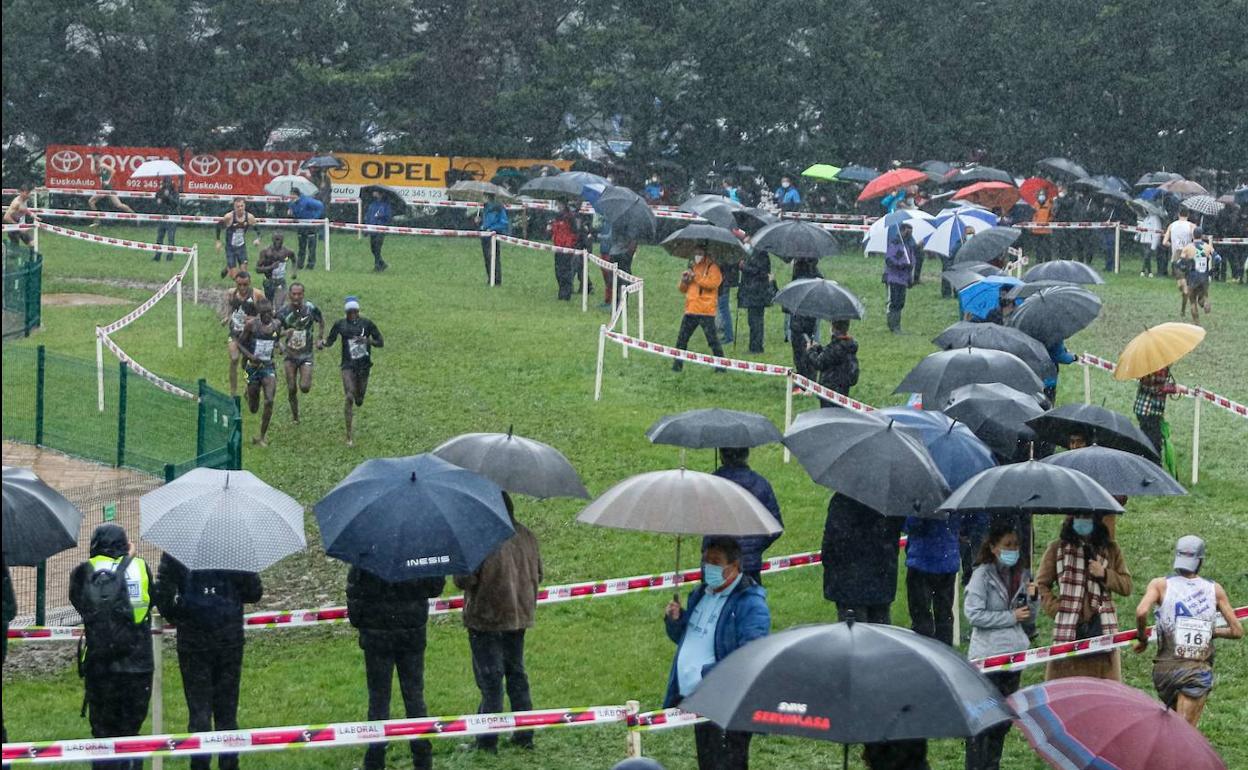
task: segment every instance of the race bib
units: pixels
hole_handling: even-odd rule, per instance
[[[360,360],[369,356],[369,351],[367,342],[362,338],[352,338],[347,340],[349,358],[353,360]]]
[[[245,326],[246,316],[244,310],[240,307],[231,313],[231,327],[234,332],[241,332]]]
[[[288,345],[289,349],[299,351],[304,350],[307,344],[307,330],[293,330],[289,338]]]
[[[272,279],[277,280],[282,280],[285,278],[287,265],[285,260],[283,260],[274,268],[271,274]]]
[[[1209,258],[1202,253],[1194,258],[1194,270],[1197,272],[1203,273],[1208,271],[1209,263]]]
[[[262,361],[267,362],[272,360],[273,353],[275,342],[274,340],[254,340],[254,353],[256,357]]]
[[[233,231],[230,236],[230,245],[236,248],[245,246],[245,231],[240,228]]]
[[[1197,618],[1189,617],[1176,617],[1174,636],[1175,641],[1174,650],[1176,657],[1188,660],[1204,660],[1208,658],[1211,650],[1213,627],[1211,622]]]

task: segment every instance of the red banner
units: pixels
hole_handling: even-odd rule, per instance
[[[295,152],[267,152],[240,150],[232,150],[189,155],[184,167],[187,173],[184,179],[183,191],[189,193],[205,193],[243,195],[265,195],[264,185],[276,176],[298,174],[300,164],[310,157],[311,153]]]
[[[243,150],[230,150],[205,153],[189,153],[181,159],[178,151],[170,148],[120,147],[67,145],[48,145],[44,186],[55,188],[100,189],[99,170],[105,166],[113,170],[112,189],[119,190],[156,191],[161,181],[157,178],[131,180],[130,175],[146,160],[165,158],[177,162],[187,171],[182,184],[183,192],[257,196],[265,194],[264,185],[277,175],[298,174],[300,163],[311,156],[308,152],[267,152]]]
[[[99,170],[106,166],[114,171],[111,186],[117,190],[130,190],[153,191],[158,190],[160,180],[155,178],[131,180],[129,175],[146,160],[167,159],[178,162],[178,151],[168,148],[122,147],[70,145],[49,145],[46,153],[45,176],[45,186],[55,188],[100,189]]]

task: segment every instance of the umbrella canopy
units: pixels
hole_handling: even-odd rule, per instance
[[[1043,171],[1063,179],[1076,180],[1089,176],[1087,171],[1080,165],[1069,159],[1060,157],[1050,157],[1037,162],[1037,167]]]
[[[1118,380],[1136,379],[1174,364],[1196,348],[1205,337],[1207,331],[1199,325],[1175,322],[1167,322],[1148,328],[1131,340],[1123,350],[1114,372],[1114,378]]]
[[[1023,281],[1030,283],[1036,281],[1043,280],[1074,284],[1089,284],[1096,285],[1105,283],[1103,279],[1096,270],[1084,263],[1073,260],[1055,260],[1036,265],[1028,270],[1023,276]]]
[[[959,321],[946,329],[931,341],[943,350],[973,347],[1005,351],[1019,357],[1043,380],[1057,375],[1057,368],[1043,345],[1025,333],[999,324]]]
[[[1210,216],[1215,216],[1221,213],[1225,208],[1225,204],[1219,201],[1210,195],[1204,194],[1199,194],[1184,198],[1181,204],[1182,207],[1203,215]]]
[[[296,190],[305,195],[315,195],[317,191],[316,185],[307,177],[296,175],[283,175],[272,178],[263,188],[267,194],[276,196],[287,197],[292,194],[292,190]]]
[[[1023,360],[1010,353],[998,350],[969,347],[933,353],[927,356],[909,372],[894,392],[899,393],[921,393],[924,408],[939,410],[955,388],[974,383],[1000,383],[1025,393],[1042,392],[1043,383]]]
[[[577,517],[577,522],[610,528],[683,535],[725,535],[735,537],[778,534],[783,530],[772,514],[747,490],[734,482],[709,474],[683,469],[674,469],[640,474],[626,479],[613,486],[588,505]]]
[[[870,253],[885,253],[887,249],[887,242],[890,231],[904,223],[912,227],[912,235],[916,243],[922,243],[932,235],[934,228],[931,222],[933,216],[919,209],[900,209],[872,222],[864,238],[864,251]]]
[[[1018,189],[1012,183],[989,181],[975,183],[962,188],[953,196],[953,200],[968,200],[986,207],[1002,211],[1006,211],[1018,201],[1020,196]]]
[[[934,228],[934,232],[923,241],[923,249],[944,256],[948,256],[967,239],[968,235],[984,231],[996,225],[999,220],[997,215],[984,209],[973,207],[964,207],[941,212],[930,223]]]
[[[1172,172],[1158,171],[1144,173],[1136,182],[1134,186],[1138,188],[1154,187],[1169,182],[1183,179],[1183,175]]]
[[[861,320],[865,314],[865,309],[861,301],[851,292],[834,281],[814,278],[793,280],[776,294],[774,301],[791,314],[824,319],[832,321],[847,320]]]
[[[742,204],[724,195],[713,193],[697,194],[686,200],[678,207],[680,211],[689,213],[700,214],[703,209],[711,206],[722,205],[734,209],[745,208]]]
[[[1158,455],[1152,442],[1135,424],[1129,417],[1097,405],[1077,403],[1062,405],[1028,421],[1041,440],[1065,447],[1070,446],[1072,436],[1080,436],[1085,444],[1092,444],[1126,451],[1156,460]]]
[[[291,497],[246,471],[196,468],[173,481],[140,497],[140,534],[143,539],[173,556],[189,570],[216,570],[260,572],[283,558],[306,548],[303,506]]]
[[[1010,315],[1007,324],[1028,334],[1046,345],[1052,345],[1068,338],[1091,324],[1100,313],[1102,302],[1096,294],[1077,286],[1055,286],[1036,293],[1029,297]]]
[[[958,261],[951,267],[955,271],[962,271],[969,272],[981,277],[996,276],[1001,276],[1005,275],[1004,271],[997,267],[986,262],[978,261]]]
[[[646,436],[652,443],[678,446],[691,449],[726,448],[748,448],[781,441],[782,435],[772,422],[762,415],[750,412],[712,408],[692,410],[677,414],[663,416],[646,430]]]
[[[1035,281],[1027,282],[1015,287],[1008,292],[1007,297],[1012,300],[1020,300],[1025,299],[1041,291],[1058,286],[1075,286],[1075,284],[1064,281],[1052,280],[1039,280]]]
[[[2,521],[4,562],[10,566],[36,566],[49,557],[76,545],[83,515],[73,504],[38,478],[34,472],[27,468],[3,466],[3,496]]]
[[[1000,276],[987,276],[972,284],[958,291],[960,311],[981,319],[987,319],[991,312],[1000,308],[1002,298],[1010,289],[1023,283],[1020,279],[1004,275]]]
[[[842,170],[840,167],[828,164],[813,164],[801,172],[801,176],[826,181],[836,181],[838,173]]]
[[[156,159],[143,162],[130,176],[131,179],[173,176],[184,176],[185,172],[176,162],[166,159]]]
[[[1140,217],[1144,217],[1155,216],[1163,220],[1169,215],[1164,207],[1152,201],[1141,198],[1133,198],[1127,202],[1129,207]]]
[[[515,533],[502,497],[502,491],[493,481],[429,454],[401,458],[375,458],[360,464],[313,507],[327,554],[367,571],[388,582],[400,582],[422,577],[472,573],[496,547]]]
[[[787,261],[793,259],[816,259],[837,254],[840,248],[837,241],[830,232],[812,223],[794,220],[785,220],[767,226],[757,232],[750,240],[754,248],[764,250]]]
[[[849,744],[973,735],[1011,718],[1012,712],[994,685],[952,647],[895,626],[850,621],[834,624],[796,627],[763,637],[737,650],[714,666],[680,707],[701,714],[725,729],[795,736]],[[793,710],[788,704],[800,704],[800,711]]]
[[[535,198],[558,200],[564,200],[584,197],[586,184],[580,179],[569,175],[573,172],[552,175],[535,177],[521,186],[519,192],[523,195]]]
[[[727,205],[719,204],[701,207],[697,214],[707,221],[716,226],[731,230],[738,227],[738,222],[734,214],[741,209],[734,209]]]
[[[1080,179],[1073,182],[1071,186],[1082,187],[1095,191],[1099,190],[1115,192],[1130,196],[1132,187],[1120,177],[1102,174]]]
[[[509,429],[508,433],[469,433],[454,437],[432,450],[432,454],[455,465],[477,473],[493,482],[505,491],[541,498],[569,497],[586,499],[590,497],[578,473],[565,456],[552,446],[532,439],[515,436]]]
[[[1036,437],[1034,432],[1025,421],[1044,413],[1036,397],[1000,384],[971,384],[954,389],[943,407],[943,412],[950,417],[966,425],[999,456],[1009,458],[1015,455],[1020,441],[1031,441]]]
[[[1020,197],[1034,208],[1039,206],[1038,193],[1043,191],[1049,201],[1055,200],[1059,191],[1057,186],[1049,180],[1039,177],[1031,177],[1023,181],[1019,188]]]
[[[359,195],[361,200],[365,200],[370,199],[374,192],[379,192],[382,196],[391,206],[395,215],[403,214],[407,211],[408,203],[397,189],[383,185],[365,185],[360,188]]]
[[[837,181],[852,182],[865,184],[879,176],[881,172],[876,169],[859,165],[853,164],[852,165],[844,167],[837,173],[835,180]]]
[[[783,442],[794,454],[816,483],[830,488],[886,516],[917,516],[929,518],[945,518],[932,513],[943,498],[947,487],[944,477],[921,441],[893,421],[847,410],[835,409],[808,412],[801,414],[784,436]]]
[[[1248,186],[1236,188],[1233,194],[1234,202],[1238,205],[1248,205]]]
[[[923,171],[907,168],[900,168],[891,170],[880,175],[869,181],[856,199],[860,202],[881,197],[889,194],[901,188],[929,181],[927,175]]]
[[[1196,195],[1208,195],[1208,190],[1198,183],[1184,179],[1177,179],[1158,185],[1158,189],[1162,190],[1175,196],[1181,199]]]
[[[939,508],[945,512],[966,511],[1006,514],[1022,513],[1041,514],[1119,514],[1124,510],[1105,489],[1088,476],[1076,470],[1032,460],[995,467],[977,474],[957,489]]]
[[[942,182],[955,171],[952,165],[944,161],[936,160],[928,160],[919,164],[918,168],[924,172],[931,181],[936,182]]]
[[[1003,256],[1008,248],[1014,244],[1021,236],[1021,230],[1017,228],[996,226],[982,231],[978,231],[970,238],[966,242],[959,251],[957,257],[959,261],[970,261],[991,262]]]
[[[311,157],[303,162],[300,167],[307,169],[340,169],[346,165],[341,160],[331,155],[320,155]]]
[[[1226,764],[1199,730],[1188,723],[1176,712],[1137,689],[1114,681],[1084,677],[1069,677],[1026,687],[1009,697],[1008,704],[1018,713],[1015,722],[1039,756],[1056,770],[1226,770]]]
[[[482,203],[486,201],[487,196],[494,196],[499,203],[513,203],[516,199],[508,189],[495,183],[472,180],[462,180],[452,185],[447,191],[447,196],[450,200]]]
[[[1184,495],[1188,492],[1158,464],[1137,454],[1102,446],[1089,446],[1055,454],[1045,458],[1042,462],[1073,469],[1084,473],[1105,488],[1111,495],[1132,497],[1139,496],[1163,496]]]
[[[617,186],[606,189],[591,205],[610,223],[613,238],[635,239],[651,241],[655,238],[657,222],[654,212],[642,197],[626,187]]]
[[[942,271],[941,277],[952,285],[955,291],[959,292],[964,288],[981,280],[982,276],[977,273],[968,270],[960,269],[954,270]]]
[[[718,262],[736,263],[748,255],[740,241],[730,230],[712,225],[690,224],[674,232],[664,239],[660,245],[671,254],[678,257],[688,259],[692,258],[697,248],[701,247],[714,259]]]
[[[1004,170],[985,166],[976,166],[963,169],[957,174],[946,179],[945,185],[960,188],[977,182],[998,182],[1014,186],[1013,176]]]
[[[879,415],[883,418],[895,420],[905,428],[917,433],[937,466],[949,487],[955,489],[976,473],[996,465],[991,449],[966,426],[941,412],[898,406],[880,410]]]
[[[737,226],[749,232],[755,232],[766,226],[781,221],[776,216],[760,208],[750,208],[733,209],[732,213]]]

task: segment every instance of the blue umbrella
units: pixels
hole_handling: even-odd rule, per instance
[[[891,407],[879,411],[881,415],[893,419],[904,427],[916,431],[950,487],[955,489],[976,474],[996,465],[992,452],[966,425],[953,419],[941,412],[930,410],[921,410],[909,407]]]
[[[484,477],[429,454],[410,457],[372,459],[360,464],[313,507],[327,554],[367,571],[388,582],[402,582],[413,578],[472,573],[496,547],[515,533],[499,487]]]
[[[1007,290],[1023,283],[1019,278],[1004,276],[987,276],[976,282],[960,290],[958,294],[961,312],[972,314],[975,318],[986,319],[991,312],[1000,306],[1001,295],[1003,286]]]

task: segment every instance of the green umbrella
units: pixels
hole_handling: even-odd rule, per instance
[[[834,165],[817,163],[807,168],[801,172],[801,176],[826,181],[836,181],[836,176],[842,169]]]

